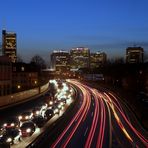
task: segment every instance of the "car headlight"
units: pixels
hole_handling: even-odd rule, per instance
[[[14,126],[16,124],[12,123],[11,122],[11,126]]]
[[[7,143],[8,141],[8,143],[12,141],[12,138],[8,138],[6,141]]]
[[[61,108],[61,105],[59,103],[58,108]]]
[[[17,117],[19,118],[20,121],[22,118],[22,116]]]
[[[26,116],[25,119],[29,119],[29,116]]]
[[[38,111],[36,111],[37,116],[40,112]]]
[[[46,108],[45,104],[44,106],[42,106],[43,109],[47,109]]]
[[[53,105],[53,102],[51,101],[48,103],[51,105]]]
[[[60,110],[56,109],[55,108],[54,113],[58,113],[58,111]]]
[[[6,127],[7,125],[7,123],[4,123],[3,126]]]
[[[31,129],[29,128],[25,130],[27,131],[25,132],[30,133],[31,131]]]

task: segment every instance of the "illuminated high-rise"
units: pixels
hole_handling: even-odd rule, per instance
[[[128,47],[126,50],[126,62],[129,63],[143,63],[143,59],[144,49],[141,47]]]
[[[90,66],[90,50],[88,48],[82,47],[77,47],[79,48],[75,48],[71,49],[70,53],[71,59],[71,68],[74,69],[85,68],[89,68]]]
[[[51,68],[57,71],[61,72],[65,72],[70,70],[70,56],[68,51],[63,51],[59,50],[57,51],[53,51],[53,53],[51,55]]]
[[[8,56],[11,60],[11,62],[15,63],[16,61],[17,55],[16,57],[17,52],[16,37],[16,33],[12,32],[6,32],[6,30],[2,30],[2,51],[4,56]]]
[[[90,67],[93,68],[97,68],[105,64],[107,60],[107,56],[106,53],[102,52],[97,52],[95,53],[91,53],[90,58]]]

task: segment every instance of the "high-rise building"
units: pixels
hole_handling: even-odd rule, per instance
[[[11,60],[11,62],[15,63],[16,61],[17,56],[16,58],[17,51],[16,38],[16,33],[12,32],[6,32],[6,30],[2,30],[2,51],[4,56],[8,56]]]
[[[65,72],[70,70],[70,56],[68,51],[63,51],[59,50],[57,51],[53,51],[53,53],[51,55],[51,68],[57,71],[61,72]]]
[[[71,62],[71,68],[74,69],[85,68],[89,68],[90,66],[90,50],[88,48],[82,47],[77,47],[79,48],[75,48],[71,49],[70,54],[71,60],[70,58]]]
[[[129,63],[143,63],[143,61],[144,49],[141,47],[128,47],[126,50],[126,62]]]
[[[97,52],[95,53],[91,53],[90,58],[90,67],[93,68],[97,68],[105,64],[107,60],[107,56],[106,53],[102,52]]]

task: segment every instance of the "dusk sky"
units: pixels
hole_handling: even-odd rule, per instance
[[[9,31],[13,31],[17,33],[17,47],[18,52],[25,60],[31,57],[36,54],[40,54],[42,56],[46,59],[48,58],[51,51],[55,49],[59,49],[68,50],[74,47],[84,46],[89,48],[93,51],[105,51],[110,57],[115,56],[124,56],[126,47],[135,45],[143,47],[148,54],[148,0],[0,0],[0,29],[4,28]]]

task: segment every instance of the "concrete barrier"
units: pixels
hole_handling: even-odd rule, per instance
[[[46,84],[40,87],[40,93],[42,93],[48,89],[49,85],[49,83]]]
[[[30,97],[30,99],[35,96],[46,91],[48,89],[49,83],[48,83],[44,85],[39,88],[39,87],[32,89],[20,92],[5,96],[0,96],[0,108],[3,108],[4,106],[8,106],[12,104],[15,104],[19,102],[24,102],[24,101],[29,99]]]

